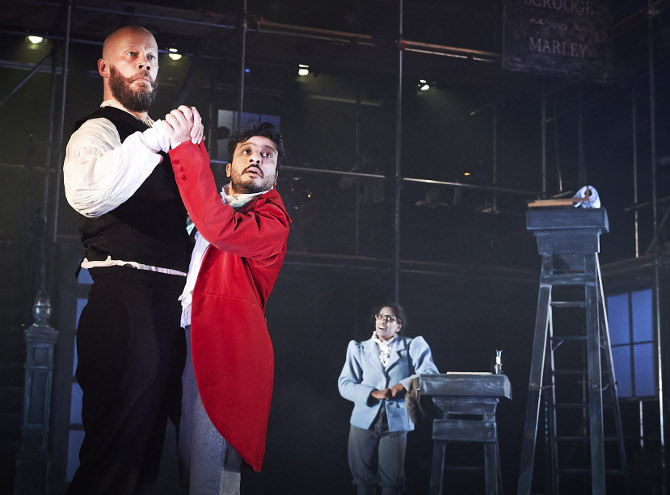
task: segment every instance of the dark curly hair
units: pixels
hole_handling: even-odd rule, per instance
[[[277,150],[277,171],[284,162],[285,153],[283,137],[279,131],[272,123],[266,122],[258,124],[254,122],[249,122],[240,128],[228,141],[228,161],[232,162],[234,153],[236,148],[239,143],[244,142],[254,136],[260,136],[265,137],[273,141]]]
[[[371,317],[374,321],[375,315],[379,314],[380,310],[385,307],[391,308],[399,324],[403,327],[401,329],[403,332],[409,326],[409,322],[406,313],[402,307],[398,304],[389,302],[378,305],[374,307],[371,313]]]

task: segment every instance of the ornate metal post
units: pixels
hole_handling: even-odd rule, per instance
[[[37,233],[35,244],[38,248],[39,289],[34,302],[33,309],[34,323],[25,331],[26,353],[21,447],[16,459],[14,495],[42,495],[49,492],[49,482],[50,456],[48,449],[54,362],[54,348],[58,333],[49,323],[51,312],[50,300],[45,288],[45,271],[44,248],[45,218],[38,209],[34,226]]]

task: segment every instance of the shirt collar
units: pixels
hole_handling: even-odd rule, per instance
[[[377,343],[379,351],[379,359],[382,365],[386,368],[390,364],[391,360],[391,346],[397,334],[397,333],[392,336],[390,340],[384,341],[377,337],[376,332],[373,331],[372,339]]]
[[[376,331],[373,331],[372,338],[378,345],[386,347],[389,347],[394,341],[396,339],[397,333],[392,336],[391,338],[386,341],[379,339],[376,333]]]
[[[100,108],[111,107],[124,111],[128,113],[138,120],[144,123],[149,127],[153,127],[154,122],[149,116],[144,120],[139,119],[120,103],[116,100],[112,99],[108,99],[101,103]]]
[[[252,200],[252,199],[273,189],[273,187],[266,191],[262,191],[257,193],[250,193],[246,194],[242,193],[236,194],[228,194],[230,186],[230,184],[227,184],[222,188],[221,195],[224,203],[229,205],[234,208],[239,208],[243,206]]]

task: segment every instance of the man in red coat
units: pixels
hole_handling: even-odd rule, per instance
[[[182,297],[182,326],[186,327],[189,355],[183,377],[184,393],[180,431],[180,458],[184,478],[188,480],[191,495],[239,493],[241,458],[259,472],[262,463],[273,383],[273,352],[264,317],[266,302],[278,275],[285,255],[290,219],[280,196],[274,188],[278,167],[284,156],[283,140],[277,129],[269,123],[244,127],[229,140],[229,163],[225,170],[231,182],[218,194],[204,144],[195,145],[189,139],[193,121],[200,122],[196,111],[191,115],[182,108],[165,117],[177,142],[180,134],[189,137],[171,151],[170,155],[180,194],[197,231],[187,282]]]

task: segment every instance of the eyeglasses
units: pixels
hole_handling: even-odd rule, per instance
[[[377,320],[383,320],[388,323],[390,321],[397,321],[397,317],[393,315],[381,314],[377,314],[373,317]]]

